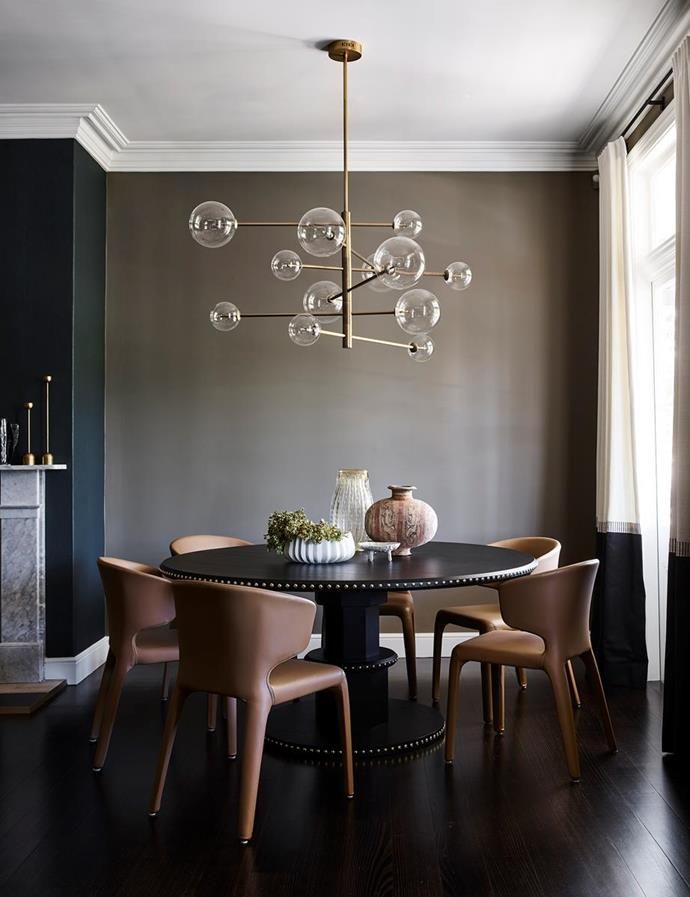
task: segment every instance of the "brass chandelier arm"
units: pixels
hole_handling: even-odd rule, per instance
[[[240,227],[297,227],[300,223],[297,221],[238,221],[237,226]]]
[[[393,226],[392,222],[352,222],[352,227],[379,227],[392,228]]]
[[[287,313],[240,313],[241,320],[252,318],[292,318],[304,312],[291,312]],[[395,310],[378,310],[374,311],[354,311],[352,316],[386,316],[395,314]],[[342,312],[333,311],[322,313],[312,313],[312,317],[318,318],[321,317],[327,317],[342,316]]]
[[[352,337],[353,340],[372,343],[407,349],[410,350],[412,343],[403,343],[354,335]],[[322,330],[319,332],[323,335],[331,336],[339,338],[343,338],[345,334],[333,331]]]

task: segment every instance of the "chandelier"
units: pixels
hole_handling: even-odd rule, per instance
[[[449,263],[443,271],[427,271],[423,249],[416,240],[422,229],[422,218],[413,210],[400,211],[388,222],[352,222],[349,194],[348,145],[348,63],[360,60],[362,53],[362,44],[351,40],[335,40],[326,47],[329,57],[342,65],[343,156],[343,214],[328,208],[315,208],[306,212],[299,221],[238,221],[229,207],[218,201],[205,201],[193,209],[189,221],[189,229],[194,240],[206,248],[218,248],[230,242],[239,227],[296,227],[297,239],[303,250],[320,263],[305,263],[297,252],[290,249],[279,250],[271,260],[271,270],[277,279],[288,282],[296,279],[305,271],[329,272],[321,276],[339,279],[340,284],[330,279],[319,280],[310,285],[303,296],[303,310],[298,313],[242,313],[231,301],[219,301],[210,312],[210,323],[219,331],[232,331],[246,318],[289,318],[288,331],[291,341],[300,346],[313,345],[322,335],[341,338],[343,348],[351,349],[356,341],[405,348],[413,361],[424,362],[432,356],[434,345],[429,333],[439,323],[441,308],[435,293],[417,286],[423,276],[441,278],[450,289],[461,291],[468,287],[472,278],[471,268],[463,261]],[[391,315],[409,338],[404,342],[371,338],[354,333],[354,318],[373,315]],[[365,286],[376,292],[403,291],[392,310],[354,310],[353,291]],[[352,234],[355,228],[392,228],[393,235],[384,240],[371,255],[360,254],[353,245]],[[323,260],[339,254],[341,264],[323,264]],[[338,329],[324,329],[324,325],[338,325]]]

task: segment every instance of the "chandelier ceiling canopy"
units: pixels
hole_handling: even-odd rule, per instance
[[[343,348],[351,349],[355,341],[382,344],[406,349],[412,360],[426,362],[435,350],[429,333],[439,322],[441,311],[440,303],[432,291],[417,286],[423,276],[439,278],[450,288],[457,291],[465,290],[473,279],[470,267],[463,261],[450,262],[442,271],[428,271],[423,250],[416,239],[422,230],[422,220],[417,212],[407,209],[396,213],[391,222],[352,222],[349,195],[348,142],[348,64],[362,58],[362,44],[351,40],[336,40],[326,47],[330,58],[342,64],[343,84],[343,213],[322,206],[305,212],[299,221],[238,221],[229,206],[217,201],[204,201],[192,211],[189,221],[191,236],[202,246],[213,249],[222,247],[231,241],[239,227],[295,227],[298,242],[304,251],[319,263],[306,263],[298,253],[290,249],[279,250],[271,261],[271,270],[277,279],[288,282],[296,279],[306,270],[324,272],[323,277],[309,286],[303,296],[303,310],[298,313],[243,313],[230,301],[219,301],[210,312],[210,323],[219,331],[233,331],[244,318],[289,317],[288,334],[293,342],[301,346],[313,345],[322,335],[341,338]],[[354,317],[390,314],[410,339],[404,342],[371,338],[354,333]],[[402,292],[393,309],[377,311],[354,309],[352,293],[363,286],[378,293]],[[370,256],[361,255],[354,247],[352,235],[355,228],[391,228],[393,232]],[[326,264],[322,261],[337,255],[341,264]],[[324,329],[324,324],[339,328]]]

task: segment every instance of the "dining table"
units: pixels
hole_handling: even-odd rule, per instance
[[[433,541],[415,549],[410,556],[371,555],[364,550],[345,562],[329,564],[304,564],[292,562],[260,545],[203,550],[170,557],[159,565],[164,575],[175,580],[204,581],[310,595],[323,609],[320,646],[304,655],[308,661],[335,664],[344,670],[348,681],[355,757],[360,759],[400,756],[415,753],[441,740],[445,731],[445,719],[436,708],[419,702],[389,697],[388,672],[398,659],[397,653],[380,645],[379,610],[390,592],[453,589],[471,586],[485,586],[532,573],[537,561],[529,554],[489,545],[455,542]],[[312,697],[275,707],[270,714],[266,738],[268,745],[311,759],[331,760],[342,753],[336,706],[329,693],[318,693]]]

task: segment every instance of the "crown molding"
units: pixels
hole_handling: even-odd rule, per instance
[[[597,155],[607,141],[620,135],[622,129],[644,102],[664,75],[670,68],[672,55],[690,30],[690,5],[687,0],[667,0],[654,22],[595,113],[579,141],[579,148],[586,153]]]
[[[103,108],[97,104],[0,104],[0,139],[43,138],[72,138],[77,140],[106,171],[135,172],[196,171],[340,171],[342,166],[342,144],[338,141],[257,141],[130,141]],[[354,171],[557,171],[592,170],[596,168],[595,156],[581,150],[576,141],[475,141],[453,142],[415,141],[411,142],[355,141],[350,144],[350,168]]]
[[[105,170],[109,170],[116,155],[125,149],[129,141],[104,109],[99,104],[0,104],[0,139],[54,139],[67,138],[76,139]]]
[[[349,166],[351,171],[545,171],[590,170],[596,168],[596,161],[593,155],[581,151],[576,142],[420,142],[354,141],[350,143]],[[342,144],[338,141],[297,142],[266,141],[260,142],[150,142],[132,141],[112,161],[110,171],[338,171],[342,169]]]

